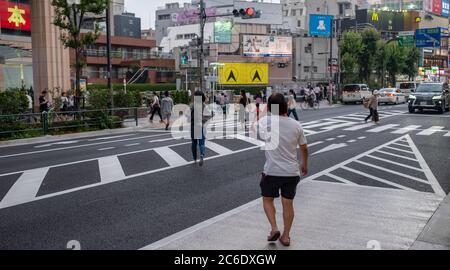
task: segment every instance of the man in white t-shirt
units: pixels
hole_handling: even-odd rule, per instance
[[[288,112],[288,105],[283,95],[278,93],[269,97],[268,104],[268,110],[272,114],[261,119],[258,124],[260,138],[266,141],[266,147],[265,151],[266,159],[262,179],[260,185],[263,199],[264,209],[272,228],[270,235],[268,237],[268,242],[274,242],[278,240],[285,246],[290,246],[290,232],[294,218],[294,214],[293,201],[296,195],[297,187],[300,181],[300,177],[308,175],[308,150],[306,137],[300,123],[287,116]],[[279,231],[276,220],[276,211],[274,203],[274,199],[280,197],[280,190],[282,198],[284,225],[284,230],[283,234]],[[301,156],[301,164],[297,157],[297,147],[300,146]]]

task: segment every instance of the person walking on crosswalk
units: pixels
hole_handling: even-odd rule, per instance
[[[297,187],[300,181],[300,177],[308,175],[308,150],[306,137],[300,123],[288,117],[288,105],[283,95],[279,93],[275,93],[268,99],[268,107],[269,115],[262,118],[258,123],[260,138],[266,142],[266,147],[265,152],[266,160],[260,184],[264,209],[272,229],[267,239],[270,242],[280,241],[283,246],[290,246],[291,242],[290,233],[295,216],[293,202],[296,195]],[[278,228],[276,218],[276,212],[274,200],[280,196],[281,191],[283,211],[284,231],[282,234]],[[300,146],[301,160],[297,159],[297,147]],[[279,127],[273,127],[274,123],[279,123]]]
[[[172,114],[172,112],[174,105],[173,99],[170,96],[168,91],[165,91],[164,96],[164,97],[161,101],[161,109],[163,118],[163,122],[164,120],[166,125],[165,129],[168,130],[170,125],[170,121]]]
[[[370,114],[366,117],[365,122],[367,123],[370,118],[372,118],[374,123],[378,125],[379,123],[378,104],[378,99],[379,93],[376,89],[373,93],[373,94],[368,100],[364,101],[366,105],[370,111]]]
[[[297,121],[299,121],[299,116],[298,118],[297,110],[296,95],[293,89],[292,88],[289,92],[288,101],[288,118],[292,114],[296,120]]]
[[[202,166],[204,165],[204,160],[206,153],[205,123],[211,118],[210,114],[205,114],[205,107],[206,97],[204,93],[200,91],[196,91],[194,94],[194,102],[191,108],[191,129],[192,151],[193,159],[195,163],[197,163],[198,157],[198,150],[200,153],[200,161],[199,165]]]

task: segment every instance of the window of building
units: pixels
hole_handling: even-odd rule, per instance
[[[129,34],[130,37],[133,37],[134,36],[134,32],[132,31],[130,31]]]
[[[176,35],[176,40],[180,40],[183,39],[183,34],[180,34]]]
[[[131,18],[129,21],[129,25],[133,25],[134,23],[134,22]]]
[[[291,12],[291,16],[296,16],[296,11],[294,8]]]
[[[170,20],[171,19],[171,15],[169,14],[163,14],[165,15],[160,15],[158,16],[158,20]]]
[[[304,71],[305,73],[310,72],[310,67],[308,66],[304,66]]]
[[[303,16],[304,14],[304,10],[302,7],[300,10],[300,16]]]
[[[297,27],[301,28],[302,27],[301,20],[298,20],[297,23]]]

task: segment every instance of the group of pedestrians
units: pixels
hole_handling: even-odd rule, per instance
[[[156,93],[155,91],[153,94],[153,100],[150,104],[150,122],[153,122],[154,117],[156,113],[157,113],[160,118],[160,123],[164,123],[165,125],[165,130],[169,130],[171,117],[172,117],[172,113],[174,105],[174,102],[170,95],[168,91],[164,91],[164,96],[161,101],[160,99]]]

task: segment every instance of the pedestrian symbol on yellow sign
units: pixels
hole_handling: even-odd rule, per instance
[[[26,25],[26,20],[21,16],[25,14],[25,10],[21,9],[16,5],[15,4],[14,8],[8,8],[8,12],[12,14],[11,15],[8,19],[9,24],[10,23],[14,23],[16,27],[20,27],[20,24]]]

